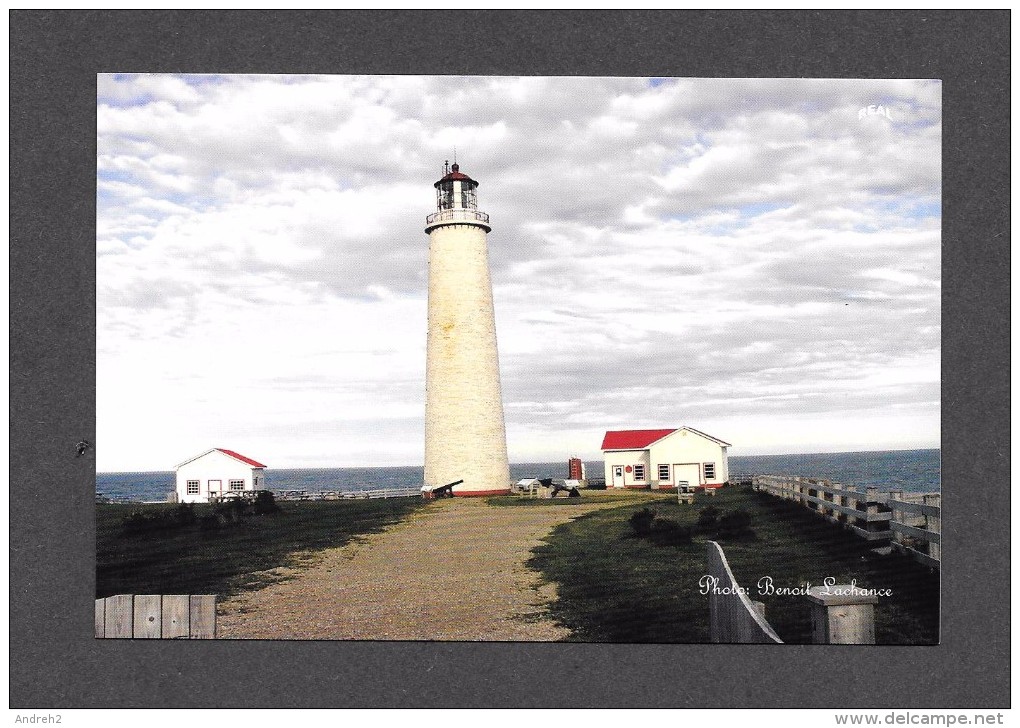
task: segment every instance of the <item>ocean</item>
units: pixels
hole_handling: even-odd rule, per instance
[[[940,449],[773,455],[765,456],[729,456],[730,475],[757,474],[795,475],[824,478],[847,485],[913,492],[933,492],[941,490]],[[266,486],[273,491],[303,490],[311,493],[326,490],[350,491],[392,488],[418,488],[423,480],[423,468],[419,466],[366,468],[266,469]],[[100,473],[96,473],[96,494],[117,502],[140,502],[163,501],[174,487],[173,471]],[[527,477],[566,478],[567,463],[565,458],[562,463],[528,463],[511,465],[511,476],[515,481]],[[592,478],[602,478],[604,473],[602,461],[585,462],[587,475]]]

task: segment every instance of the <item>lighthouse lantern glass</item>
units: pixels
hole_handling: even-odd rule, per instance
[[[437,208],[440,210],[446,210],[454,208],[453,185],[453,180],[445,180],[440,182],[437,188]]]
[[[464,209],[477,209],[477,199],[476,190],[478,185],[467,179],[454,180],[448,179],[439,182],[437,186],[437,209],[441,211],[457,208]]]

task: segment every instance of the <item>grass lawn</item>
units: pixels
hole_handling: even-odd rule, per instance
[[[617,642],[708,642],[708,597],[700,593],[699,581],[705,573],[705,540],[713,534],[699,532],[695,526],[700,510],[710,505],[725,513],[742,510],[751,515],[754,538],[712,538],[722,545],[739,585],[750,590],[749,598],[766,604],[766,617],[783,640],[792,643],[810,643],[810,608],[804,596],[760,595],[756,587],[760,578],[771,575],[777,587],[800,587],[806,582],[819,586],[828,575],[845,584],[855,579],[858,587],[892,589],[892,596],[881,598],[876,608],[876,635],[878,644],[935,644],[938,639],[939,577],[906,557],[875,555],[866,541],[809,513],[806,509],[742,487],[728,487],[712,498],[700,494],[694,506],[677,504],[675,497],[646,497],[639,502],[590,513],[558,527],[528,563],[558,585],[558,599],[551,607],[553,617],[574,631],[573,640]],[[635,535],[627,519],[647,504],[660,516],[695,528],[692,544],[659,546]]]
[[[151,514],[174,509],[174,505],[96,504],[97,548],[97,598],[122,593],[147,594],[185,594],[210,593],[225,595],[261,586],[274,578],[261,572],[283,566],[293,566],[313,558],[316,550],[340,546],[360,535],[375,532],[423,505],[421,498],[395,498],[314,502],[279,502],[280,511],[274,514],[251,515],[213,530],[204,530],[196,523],[174,529],[157,530],[142,534],[126,535],[122,526],[125,517],[134,512]],[[213,506],[199,504],[194,507],[197,517],[212,513]]]

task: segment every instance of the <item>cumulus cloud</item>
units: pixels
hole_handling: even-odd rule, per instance
[[[939,433],[941,88],[937,81],[710,79],[238,76],[100,75],[97,104],[98,405],[104,469],[159,469],[212,445],[247,450],[277,466],[412,464],[421,457],[427,256],[424,218],[435,206],[432,184],[455,151],[464,170],[480,181],[479,204],[493,218],[490,245],[511,459],[518,461],[594,455],[606,428],[692,425],[729,440],[739,453],[938,446]],[[880,104],[886,115],[859,113]]]

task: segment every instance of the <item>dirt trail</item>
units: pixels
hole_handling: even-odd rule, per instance
[[[228,599],[220,605],[218,633],[223,638],[290,639],[555,641],[570,634],[545,616],[545,605],[555,597],[555,585],[540,585],[538,574],[524,566],[532,550],[556,525],[592,510],[613,505],[609,502],[541,507],[496,507],[477,499],[458,498],[433,502],[403,521],[347,546],[318,553],[311,567],[287,572],[291,579]]]

